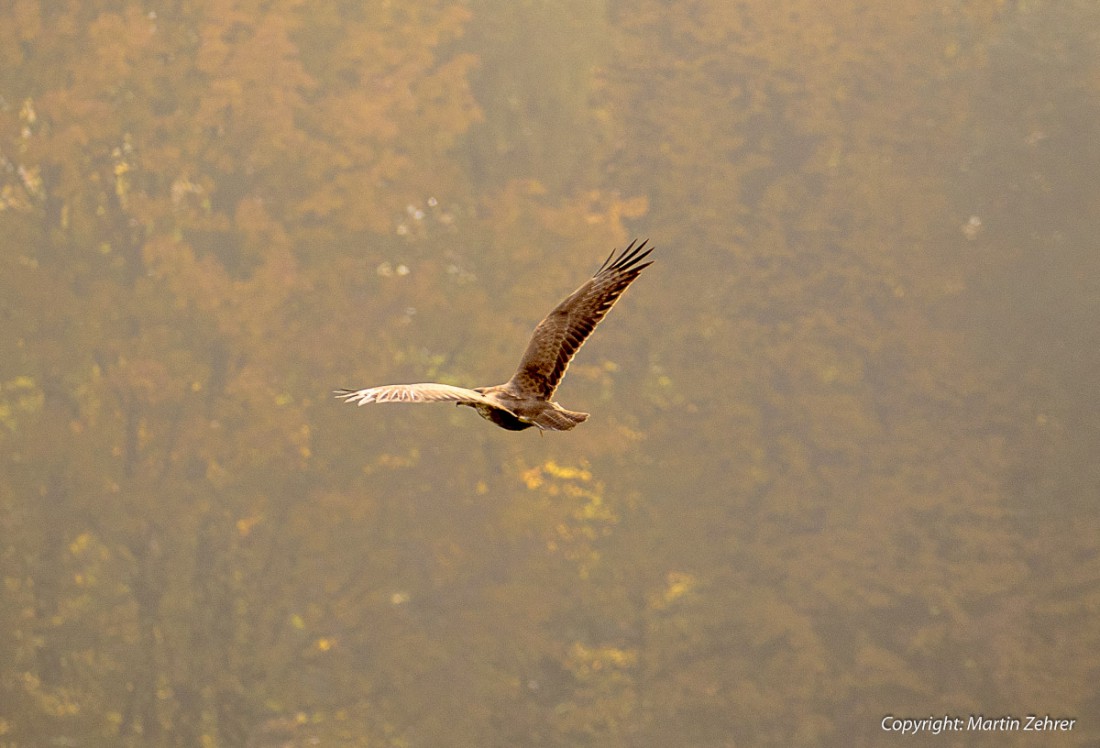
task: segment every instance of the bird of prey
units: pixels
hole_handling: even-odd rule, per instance
[[[517,431],[537,426],[540,430],[568,431],[588,418],[590,414],[566,410],[550,399],[578,350],[626,289],[651,262],[643,262],[653,249],[645,249],[647,241],[633,242],[616,258],[613,250],[596,274],[559,304],[537,325],[517,370],[509,381],[500,385],[470,389],[438,383],[386,385],[356,390],[342,389],[334,391],[337,397],[358,404],[395,402],[414,403],[448,401],[474,408],[482,417],[505,429]]]

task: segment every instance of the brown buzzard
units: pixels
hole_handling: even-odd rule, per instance
[[[542,430],[567,431],[587,419],[590,414],[566,410],[550,399],[562,379],[571,360],[588,337],[626,289],[651,262],[643,262],[653,249],[645,250],[646,242],[636,245],[633,241],[616,259],[614,250],[594,276],[564,300],[537,325],[517,370],[509,381],[500,385],[470,389],[435,383],[388,385],[356,390],[342,389],[334,391],[337,397],[362,405],[368,403],[404,402],[411,403],[449,401],[474,408],[484,418],[505,429],[518,431],[535,426]]]

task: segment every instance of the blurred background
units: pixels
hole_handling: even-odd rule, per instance
[[[0,6],[0,744],[7,746],[877,746],[903,740],[881,728],[882,717],[1045,715],[1078,719],[1073,732],[1043,736],[1042,745],[1095,745],[1100,737],[1100,324],[1100,6],[1091,0],[402,0],[10,0]],[[507,433],[455,407],[348,407],[331,398],[332,388],[433,380],[474,387],[508,379],[537,320],[634,237],[651,239],[655,260],[576,359],[556,399],[593,417],[571,434]],[[940,734],[935,746],[1036,745],[1032,734]]]

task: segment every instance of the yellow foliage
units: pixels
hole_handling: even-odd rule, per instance
[[[237,520],[235,524],[239,536],[243,538],[249,536],[253,528],[264,519],[262,515],[254,515],[247,517],[243,517]]]
[[[589,647],[579,642],[574,642],[570,648],[567,661],[567,667],[580,679],[584,680],[592,678],[602,671],[610,669],[625,670],[633,667],[637,664],[638,654],[636,650],[619,648],[611,646]]]
[[[581,468],[575,468],[560,466],[552,460],[548,460],[543,467],[546,473],[554,477],[564,479],[575,479],[583,482],[587,482],[591,480],[591,474],[587,469]]]
[[[667,586],[663,595],[663,602],[666,605],[680,598],[694,589],[697,583],[696,577],[692,574],[680,572],[669,572],[667,576]]]
[[[70,553],[74,555],[81,553],[87,548],[92,539],[91,533],[84,532],[79,535],[70,542],[69,549]]]
[[[36,413],[42,408],[44,401],[44,394],[38,387],[34,379],[28,376],[18,376],[0,384],[0,424],[15,432],[21,418]]]

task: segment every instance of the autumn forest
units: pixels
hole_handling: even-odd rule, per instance
[[[3,0],[0,4],[0,746],[390,747],[1085,746],[1100,741],[1100,189],[1100,4],[1082,0]],[[470,387],[506,381],[538,319],[633,238],[650,239],[656,263],[630,288],[574,362],[555,399],[592,417],[569,433],[508,432],[447,404],[350,406],[332,398],[334,388],[427,380]],[[1031,716],[1076,719],[1072,729],[1039,735],[996,728],[902,737],[885,718]]]

